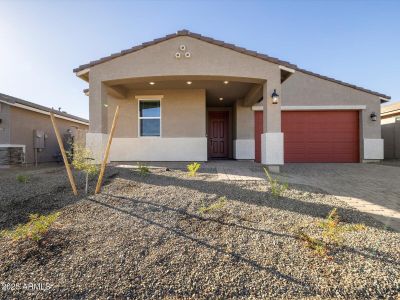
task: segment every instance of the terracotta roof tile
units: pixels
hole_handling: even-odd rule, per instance
[[[252,56],[274,63],[279,64],[316,77],[333,82],[368,93],[372,94],[385,99],[390,99],[390,96],[379,93],[338,80],[302,69],[291,63],[263,54],[241,47],[208,37],[203,36],[199,34],[190,32],[191,31],[185,30],[180,30],[176,33],[167,35],[161,38],[158,38],[153,40],[120,52],[112,54],[111,55],[80,66],[74,69],[75,73],[87,68],[110,60],[145,48],[176,37],[183,36],[187,36],[229,49],[248,55]]]

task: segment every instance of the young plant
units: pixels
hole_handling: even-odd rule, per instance
[[[57,212],[46,216],[35,214],[30,214],[28,223],[24,224],[19,224],[15,229],[11,230],[4,230],[0,232],[0,236],[3,237],[8,238],[14,241],[30,239],[38,243],[48,231],[51,225],[57,220],[61,213]]]
[[[201,164],[196,162],[194,162],[192,163],[187,165],[187,169],[188,171],[190,176],[196,176],[197,171],[198,171],[201,166]]]
[[[17,181],[21,183],[27,183],[29,181],[29,177],[27,175],[19,174],[16,177]]]
[[[308,234],[302,230],[298,230],[297,233],[298,238],[306,243],[306,246],[311,249],[317,254],[323,256],[328,255],[330,247],[339,246],[343,241],[342,233],[350,231],[359,231],[365,229],[365,225],[361,224],[348,225],[344,225],[340,224],[340,220],[339,216],[337,212],[337,208],[333,208],[329,213],[325,219],[317,224],[322,230],[322,238],[313,237]]]
[[[351,231],[359,231],[365,229],[365,225],[361,224],[356,224],[347,226],[340,224],[340,220],[339,216],[337,212],[337,208],[333,208],[330,212],[326,218],[326,219],[318,223],[318,226],[323,230],[322,235],[328,243],[339,245],[343,242],[343,233]]]
[[[217,202],[214,203],[208,206],[204,206],[204,204],[198,209],[199,213],[203,214],[208,213],[222,209],[226,204],[227,203],[227,199],[224,195],[223,197],[218,198]]]
[[[141,163],[138,163],[138,170],[140,175],[143,176],[149,174],[150,172],[149,168],[145,165]]]
[[[282,184],[277,180],[279,179],[273,179],[266,168],[263,168],[267,178],[269,182],[272,195],[276,197],[280,197],[283,193],[285,191],[288,189],[288,184],[286,183]]]
[[[317,238],[312,237],[306,233],[300,230],[297,234],[299,239],[305,242],[307,247],[311,249],[318,255],[322,256],[326,256],[328,253],[328,248],[325,242],[324,241]]]
[[[86,176],[85,185],[85,192],[87,195],[88,191],[88,186],[89,176],[92,176],[98,173],[99,169],[97,165],[93,163],[92,152],[87,148],[86,148],[79,144],[74,144],[73,150],[73,154],[72,157],[70,152],[69,155],[72,159],[72,164],[75,169],[81,171],[85,172]]]

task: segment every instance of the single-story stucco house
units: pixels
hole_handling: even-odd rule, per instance
[[[382,106],[381,111],[382,138],[384,139],[384,155],[385,159],[400,159],[400,102],[399,102],[388,105]]]
[[[184,30],[177,32],[91,62],[74,69],[76,75],[89,83],[89,89],[85,91],[89,95],[90,123],[87,141],[96,157],[100,158],[104,150],[116,105],[120,106],[121,111],[111,149],[110,161],[203,161],[228,158],[258,161],[277,169],[286,162],[362,162],[383,159],[383,141],[381,137],[380,114],[380,104],[389,100],[388,96],[301,69],[295,65],[263,54]]]
[[[77,139],[81,139],[83,144],[89,125],[88,120],[60,111],[55,111],[50,108],[28,101],[0,93],[0,167],[25,163],[27,164],[51,162],[57,160],[56,154],[59,152],[59,148],[50,117],[50,112],[54,112],[58,128],[63,137],[68,136]]]

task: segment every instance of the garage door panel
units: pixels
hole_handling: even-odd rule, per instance
[[[282,130],[284,134],[284,150],[285,162],[358,162],[359,158],[359,129],[358,111],[292,111],[288,112],[282,112]]]

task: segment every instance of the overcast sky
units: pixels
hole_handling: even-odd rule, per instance
[[[51,107],[60,107],[70,113],[88,118],[88,98],[81,91],[89,85],[75,76],[71,69],[87,62],[156,38],[185,29],[231,43],[286,60],[308,70],[348,82],[392,96],[393,101],[400,100],[400,1],[329,1],[325,0],[315,1],[215,1],[67,1],[38,1],[0,0],[0,92]]]

